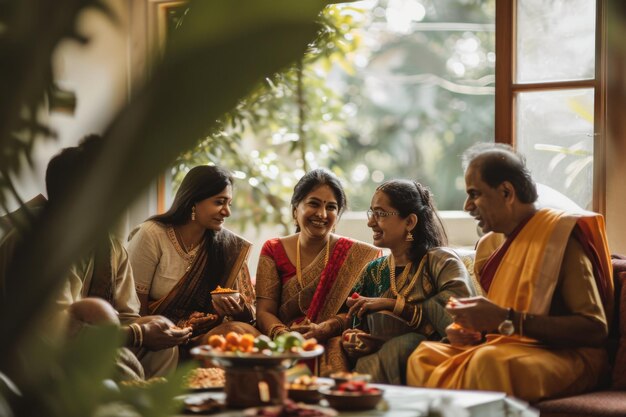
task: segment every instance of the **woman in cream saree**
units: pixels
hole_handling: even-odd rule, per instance
[[[224,219],[230,216],[230,202],[232,198],[232,179],[227,171],[214,166],[198,166],[189,171],[181,184],[171,208],[166,213],[153,217],[141,225],[131,238],[129,245],[129,255],[135,278],[135,285],[141,304],[142,314],[162,314],[180,326],[192,326],[195,335],[199,336],[225,322],[238,323],[234,330],[258,333],[252,325],[255,319],[254,294],[247,266],[247,258],[252,244],[223,227]],[[213,301],[210,292],[219,285],[240,292],[240,300],[230,297]],[[229,330],[220,326],[220,333]]]

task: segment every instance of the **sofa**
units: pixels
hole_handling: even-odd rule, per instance
[[[540,411],[541,417],[609,417],[626,416],[626,257],[614,255],[612,260],[614,273],[615,293],[615,307],[608,345],[611,368],[596,391],[569,397],[540,401],[533,406]]]

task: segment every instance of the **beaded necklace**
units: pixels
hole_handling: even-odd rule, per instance
[[[406,298],[409,293],[417,281],[418,278],[422,271],[425,264],[426,256],[423,256],[414,275],[411,278],[408,284],[402,293],[402,297]],[[399,294],[397,288],[395,266],[395,261],[392,253],[389,257],[390,279],[390,286],[392,294],[397,297]],[[410,271],[413,262],[409,262],[404,268],[398,280],[399,281],[404,280]]]

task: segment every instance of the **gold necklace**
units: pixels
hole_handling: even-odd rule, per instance
[[[178,239],[182,245],[184,250],[188,255],[197,245],[192,243],[189,247],[187,245],[183,237],[181,232],[175,228],[174,229],[174,230],[178,238]]]
[[[402,294],[405,299],[415,284],[425,264],[426,256],[423,256],[414,275],[412,276],[410,281],[402,293]],[[390,287],[393,295],[397,297],[398,295],[396,279],[395,266],[395,261],[392,253],[389,257],[390,279]],[[409,272],[413,262],[409,262],[404,268],[403,271],[398,279],[398,281],[405,279]]]
[[[303,290],[304,286],[302,277],[300,247],[300,237],[298,234],[298,238],[296,246],[296,274],[298,282]],[[325,251],[324,268],[325,268],[329,260],[330,238],[330,236],[325,246]]]

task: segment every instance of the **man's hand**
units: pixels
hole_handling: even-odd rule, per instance
[[[376,298],[359,296],[355,298],[351,297],[347,298],[346,303],[349,308],[348,316],[356,316],[361,319],[367,313],[385,310],[388,311],[393,311],[395,304],[395,300],[386,298]]]
[[[140,325],[143,331],[143,346],[152,351],[160,350],[186,343],[190,339],[192,332],[192,328],[177,328],[170,320],[163,316],[146,316],[138,318],[135,322]]]
[[[480,332],[469,330],[462,327],[456,323],[453,323],[446,328],[446,333],[448,338],[450,342],[453,346],[465,346],[479,344],[482,338],[482,336]]]
[[[455,322],[467,330],[472,330],[478,332],[493,332],[507,317],[507,310],[495,304],[483,296],[457,299],[454,303],[450,303],[446,306],[446,310],[451,314]]]

